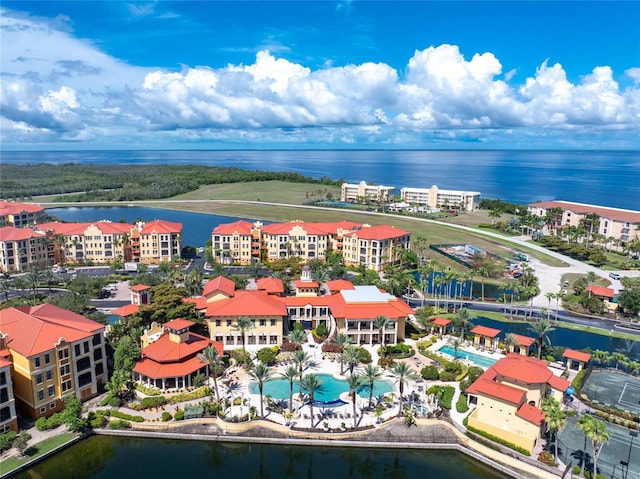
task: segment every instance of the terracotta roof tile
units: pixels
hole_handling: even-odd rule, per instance
[[[146,222],[140,231],[140,235],[146,235],[155,233],[168,234],[181,233],[183,228],[183,223],[171,222],[164,220],[157,219],[149,222]]]
[[[517,340],[519,345],[524,347],[528,347],[535,343],[536,339],[531,337],[520,335],[513,333],[513,335]]]
[[[548,384],[553,388],[564,393],[568,389],[571,384],[568,380],[562,378],[554,375],[553,375],[548,379]]]
[[[251,235],[252,233],[253,224],[246,221],[240,220],[235,222],[225,224],[221,224],[215,227],[212,232],[213,235],[232,235],[236,234],[241,235]]]
[[[589,285],[586,289],[587,292],[591,292],[593,295],[602,297],[613,298],[615,293],[613,289],[597,285]]]
[[[189,332],[186,341],[181,343],[170,341],[168,332],[165,332],[159,339],[148,346],[142,351],[143,356],[159,363],[172,363],[181,362],[197,354],[210,345],[216,348],[221,356],[223,352],[223,348],[222,344],[211,340],[203,336]]]
[[[284,293],[284,284],[282,280],[278,278],[268,277],[264,278],[257,279],[256,285],[258,290],[263,290],[271,294],[280,294]]]
[[[136,292],[140,292],[144,291],[152,289],[151,288],[151,286],[142,284],[138,284],[130,287],[130,290]]]
[[[73,342],[83,339],[88,339],[104,328],[104,326],[83,316],[47,303],[33,307],[24,306],[8,308],[0,310],[0,332],[9,335],[9,347],[23,356],[28,357],[39,354],[54,348],[62,337],[69,342]]]
[[[146,358],[136,363],[133,369],[134,372],[141,374],[152,379],[158,379],[178,377],[184,376],[193,373],[206,366],[196,356],[188,359],[182,362],[170,363],[159,363],[148,358]]]
[[[531,357],[528,357],[513,353],[509,353],[506,357],[499,360],[491,367],[494,371],[505,378],[528,384],[535,384],[546,383],[553,374],[548,368],[548,362]]]
[[[128,304],[121,307],[115,309],[111,311],[111,314],[116,315],[122,317],[126,317],[136,313],[139,311],[139,306],[134,304]]]
[[[527,403],[523,403],[516,412],[516,415],[530,422],[539,426],[544,422],[545,416],[544,412],[539,409],[538,408]]]
[[[23,203],[3,200],[4,201],[0,201],[0,215],[15,215],[20,214],[24,212],[29,213],[36,213],[40,211],[44,211],[44,207],[38,204],[27,203]]]
[[[382,240],[402,237],[411,233],[407,231],[388,225],[375,225],[373,226],[363,226],[361,229],[345,234],[345,236],[354,236],[360,239],[373,240]]]
[[[308,223],[300,221],[293,221],[288,223],[275,223],[264,226],[262,230],[264,234],[275,235],[286,235],[290,234],[291,230],[298,226],[304,230],[307,235],[328,235],[326,229],[318,228],[315,223],[310,222]]]
[[[520,404],[526,395],[526,391],[514,387],[506,384],[502,384],[485,378],[482,375],[471,385],[467,388],[466,392],[469,394],[484,394],[516,405]]]
[[[0,227],[0,242],[18,241],[22,241],[27,240],[33,238],[44,238],[45,234],[40,232],[34,231],[29,228],[19,228],[11,226]]]
[[[449,325],[452,321],[448,319],[439,317],[435,317],[430,321],[434,324],[440,326],[445,326]]]
[[[217,301],[208,305],[205,315],[207,317],[244,316],[254,317],[255,316],[286,316],[287,312],[284,303],[276,297],[269,295],[263,291],[238,291],[234,297]]]
[[[316,281],[305,281],[301,279],[299,279],[294,281],[294,284],[296,288],[319,288],[319,283]]]
[[[229,297],[234,296],[236,287],[235,282],[230,279],[223,276],[218,276],[210,280],[206,283],[203,292],[203,296],[207,297],[208,296],[215,292],[220,292],[224,294]]]
[[[563,357],[566,358],[572,359],[583,362],[585,363],[589,361],[591,357],[591,354],[584,352],[577,351],[572,349],[566,349],[563,353]]]
[[[333,280],[327,281],[326,285],[330,291],[335,292],[333,291],[350,290],[354,290],[355,288],[354,284],[348,280],[340,279]]]
[[[178,331],[192,327],[195,323],[191,321],[180,318],[178,318],[163,324],[163,326],[167,329]]]
[[[501,330],[487,327],[485,326],[479,325],[471,329],[470,333],[488,337],[493,338],[497,337],[501,332]]]

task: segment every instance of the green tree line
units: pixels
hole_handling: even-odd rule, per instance
[[[90,165],[72,164],[50,165],[3,165],[0,180],[0,199],[18,199],[42,195],[63,195],[57,201],[124,201],[158,199],[170,197],[195,190],[203,185],[276,180],[299,183],[312,183],[330,185],[340,185],[343,180],[335,180],[325,177],[316,179],[292,172],[269,172],[226,167],[191,165]],[[66,196],[68,193],[82,193]]]

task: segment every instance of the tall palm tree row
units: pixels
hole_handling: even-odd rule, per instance
[[[374,318],[373,325],[379,332],[379,340],[381,344],[382,350],[383,355],[384,353],[386,343],[385,338],[385,329],[387,329],[391,322],[391,321],[387,316],[383,315],[379,315]]]
[[[314,374],[308,374],[302,378],[301,383],[301,388],[305,390],[309,396],[310,415],[311,421],[311,428],[315,427],[314,426],[314,415],[313,410],[314,398],[316,391],[320,391],[324,383],[320,380],[318,376]]]
[[[389,373],[399,387],[400,399],[400,406],[398,415],[402,415],[403,411],[404,388],[410,380],[415,380],[419,377],[407,363],[403,362],[394,362],[391,367]]]
[[[309,365],[311,360],[309,354],[302,350],[297,350],[294,354],[292,359],[298,372],[298,376],[300,379],[300,387],[299,392],[302,396],[302,378],[304,369]]]
[[[264,419],[263,400],[263,389],[265,383],[272,379],[273,374],[271,368],[263,363],[259,363],[249,372],[250,377],[258,383],[258,387],[260,396],[260,416]]]
[[[359,362],[359,350],[357,346],[351,345],[347,345],[344,349],[341,355],[341,361],[347,365],[350,374],[353,374],[356,366]]]
[[[214,385],[214,391],[216,396],[216,400],[219,404],[220,400],[218,387],[217,380],[217,376],[223,367],[223,362],[217,350],[211,346],[207,346],[202,352],[197,355],[197,357],[202,363],[206,363],[208,367],[209,372],[209,376],[213,379]]]
[[[337,334],[334,340],[335,344],[340,348],[340,374],[342,375],[344,372],[344,362],[342,354],[344,351],[345,347],[351,344],[351,338],[345,333],[341,333],[343,332]]]

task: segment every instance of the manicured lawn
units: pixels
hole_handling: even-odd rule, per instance
[[[2,466],[1,470],[2,474],[5,474],[21,465],[42,455],[58,447],[76,437],[75,433],[66,432],[59,435],[54,436],[37,443],[30,445],[27,455],[19,458],[17,457],[11,457],[2,461]]]

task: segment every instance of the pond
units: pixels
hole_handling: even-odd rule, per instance
[[[458,479],[506,479],[506,476],[458,452],[443,450],[430,450],[318,447],[305,447],[248,443],[229,443],[101,436],[92,436],[39,463],[32,468],[13,476],[17,479],[43,478],[50,479],[101,479],[124,478],[149,479],[173,479],[187,475],[191,477],[227,477],[264,479],[271,478],[289,478],[330,479],[354,477],[378,478],[401,477],[407,479],[430,477],[450,477]]]

